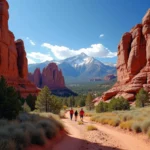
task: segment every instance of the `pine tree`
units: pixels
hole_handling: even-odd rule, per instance
[[[51,94],[51,92],[47,86],[44,86],[44,87],[39,94],[37,98],[36,105],[36,107],[38,110],[46,112],[59,113],[62,107],[62,104],[59,98]]]
[[[90,93],[88,93],[86,100],[86,107],[88,110],[92,110],[94,107],[94,103],[92,102],[93,100],[92,94]]]
[[[19,112],[21,109],[21,103],[18,96],[18,92],[16,92],[16,90],[12,87],[7,85],[6,81],[3,76],[2,78],[1,76],[0,81],[0,118],[15,119],[15,118],[19,113]]]
[[[50,99],[51,92],[50,92],[48,87],[46,86],[44,86],[44,87],[40,92],[37,98],[36,105],[36,107],[38,110],[47,112],[50,110],[48,110],[50,103],[51,97]]]

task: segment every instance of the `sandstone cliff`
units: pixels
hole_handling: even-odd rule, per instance
[[[59,70],[57,65],[54,63],[50,63],[48,66],[43,69],[42,73],[41,73],[39,68],[36,69],[33,74],[29,73],[28,77],[30,81],[32,81],[37,87],[41,88],[45,86],[45,85],[49,87],[51,90],[60,89],[66,88],[65,85],[64,78],[62,74],[61,70]]]
[[[8,2],[5,0],[0,0],[0,76],[4,76],[6,78],[8,85],[13,86],[17,89],[16,90],[20,91],[22,96],[25,97],[30,93],[33,94],[37,95],[38,91],[39,91],[34,84],[31,83],[28,79],[28,70],[26,54],[23,41],[19,39],[20,40],[15,41],[15,39],[14,35],[10,30],[9,32],[8,23],[9,15],[8,11],[9,7]]]
[[[108,100],[115,96],[116,97],[122,96],[127,99],[130,100],[134,100],[135,98],[136,93],[142,88],[143,88],[149,92],[150,92],[150,8],[145,15],[142,20],[142,23],[140,24],[135,25],[131,30],[123,35],[121,40],[118,46],[118,51],[117,72],[117,82],[113,87],[113,88],[106,92],[100,97],[94,100],[97,102],[97,103],[102,100]]]

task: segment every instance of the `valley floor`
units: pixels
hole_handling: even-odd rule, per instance
[[[52,150],[149,150],[150,148],[150,143],[146,136],[142,135],[139,135],[123,131],[117,128],[115,128],[108,126],[101,125],[97,123],[91,122],[89,118],[85,118],[84,123],[83,125],[78,125],[78,122],[72,121],[69,118],[69,114],[66,114],[67,118],[68,119],[63,119],[64,124],[66,128],[68,131],[68,135],[64,137],[62,141],[56,145],[54,146]],[[93,131],[87,131],[87,126],[89,125],[94,125],[99,130]]]

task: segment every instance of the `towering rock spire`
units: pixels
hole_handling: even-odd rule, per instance
[[[23,41],[21,40],[17,40],[15,43],[15,38],[13,33],[10,30],[9,32],[8,23],[9,15],[8,11],[9,7],[8,2],[5,0],[0,0],[0,76],[4,76],[6,79],[8,84],[15,87],[17,90],[21,92],[22,96],[26,97],[29,93],[33,94],[37,94],[39,90],[36,88],[34,84],[30,83],[27,78],[28,76],[28,71],[26,54]]]
[[[43,69],[42,73],[41,73],[39,68],[36,69],[33,74],[29,73],[28,78],[29,76],[29,80],[33,82],[36,86],[40,88],[46,86],[47,86],[52,90],[58,89],[62,89],[66,88],[65,85],[64,78],[62,74],[62,71],[58,69],[58,66],[54,63],[50,63],[48,66]]]
[[[116,97],[123,96],[123,97],[128,99],[129,100],[134,100],[135,98],[136,93],[142,88],[143,88],[149,92],[150,92],[150,8],[145,15],[142,20],[142,23],[140,24],[135,25],[131,30],[123,35],[118,47],[118,51],[117,72],[117,82],[113,87],[113,88],[106,92],[100,97],[96,99],[97,102],[101,100],[108,100],[115,96]]]

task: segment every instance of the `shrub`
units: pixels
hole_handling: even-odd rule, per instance
[[[147,121],[147,120],[143,122],[142,127],[142,131],[143,133],[147,133],[147,132],[150,127],[150,121]]]
[[[122,97],[118,97],[120,98],[113,98],[110,102],[108,106],[109,106],[108,110],[110,111],[117,110],[129,110],[130,109],[130,105],[128,101]]]
[[[99,113],[108,111],[108,103],[104,102],[100,102],[96,107],[96,112]]]
[[[125,121],[132,120],[133,118],[134,117],[130,114],[126,114],[122,115],[122,120]]]
[[[45,144],[46,140],[45,133],[44,135],[44,130],[43,129],[39,129],[37,130],[33,124],[29,123],[22,123],[20,127],[21,128],[25,131],[23,132],[27,132],[28,133],[30,137],[30,141],[32,144],[43,145]]]
[[[0,139],[0,150],[16,150],[16,145],[14,141],[9,139]]]
[[[23,130],[22,129],[18,129],[16,128],[11,134],[11,138],[14,139],[14,140],[16,144],[16,149],[22,150],[30,144],[30,138],[28,133],[27,132],[23,132]]]
[[[144,107],[146,102],[148,102],[149,97],[148,96],[148,92],[146,91],[142,88],[137,94],[136,97],[136,103],[135,101],[136,107]]]
[[[134,122],[132,126],[132,130],[137,133],[143,132],[142,131],[141,126],[140,126],[139,122]]]
[[[115,119],[111,119],[111,124],[109,125],[115,126],[113,127],[119,126],[120,122],[121,121],[117,118],[113,118]]]
[[[88,131],[98,130],[95,126],[91,125],[88,125],[87,128]]]
[[[43,145],[46,143],[46,139],[45,134],[43,129],[37,129],[39,130],[34,130],[32,136],[31,142],[32,144]]]
[[[132,130],[132,126],[133,122],[132,120],[128,120],[130,121],[121,122],[119,126],[120,126],[121,129],[127,130],[131,131]]]
[[[39,122],[38,121],[37,126],[38,130],[40,128],[44,130],[45,136],[49,139],[53,138],[57,133],[58,131],[58,129],[54,123],[54,122],[47,120],[43,120]]]
[[[82,121],[78,121],[78,125],[83,125],[84,123]]]

